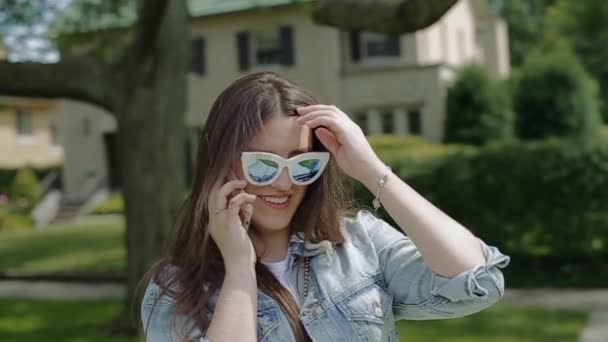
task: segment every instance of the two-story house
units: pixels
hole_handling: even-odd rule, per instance
[[[0,169],[17,169],[26,167],[41,168],[48,168],[61,166],[63,162],[63,151],[59,141],[57,126],[52,119],[52,114],[55,107],[55,102],[50,100],[16,97],[0,96]],[[7,55],[4,47],[0,41],[0,60],[6,59]]]
[[[474,62],[484,66],[496,77],[506,77],[509,72],[509,57],[506,25],[502,19],[492,14],[485,0],[461,0],[432,26],[414,33],[396,36],[363,31],[346,31],[316,24],[311,17],[311,0],[189,0],[191,19],[190,32],[192,43],[192,71],[189,76],[189,100],[185,121],[192,133],[185,146],[193,153],[199,129],[203,126],[212,103],[224,88],[238,78],[257,71],[272,70],[310,90],[321,103],[334,104],[351,116],[368,135],[390,134],[419,135],[432,142],[440,142],[443,135],[447,90],[459,67]],[[76,199],[83,194],[81,187],[84,183],[119,186],[113,140],[116,124],[113,117],[99,108],[71,101],[61,101],[59,119],[65,155],[64,182],[67,197]]]

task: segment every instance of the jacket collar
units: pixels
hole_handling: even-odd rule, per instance
[[[292,234],[290,238],[288,249],[291,254],[306,257],[310,257],[318,255],[324,255],[325,257],[326,263],[330,264],[333,261],[335,253],[335,245],[328,240],[324,240],[317,243],[313,243],[309,241],[305,241],[304,237],[302,232]]]

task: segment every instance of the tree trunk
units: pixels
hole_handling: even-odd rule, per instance
[[[187,92],[187,68],[189,52],[186,8],[183,1],[169,1],[155,44],[155,51],[141,59],[136,57],[129,62],[128,69],[140,72],[127,72],[122,86],[116,89],[121,92],[117,110],[120,170],[123,181],[123,191],[125,200],[127,267],[127,289],[126,308],[135,327],[139,325],[140,298],[147,284],[142,284],[141,292],[136,292],[139,282],[152,263],[165,254],[169,234],[175,223],[176,215],[184,197],[185,184],[184,153],[186,96]]]

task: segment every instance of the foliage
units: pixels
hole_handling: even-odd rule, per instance
[[[586,68],[587,72],[591,74],[599,82],[601,97],[603,101],[601,110],[605,121],[608,121],[608,65],[606,61],[608,57],[608,24],[608,2],[601,0],[572,1],[568,0],[557,0],[555,4],[548,9],[546,21],[546,40],[564,39],[571,46]]]
[[[543,38],[543,29],[545,25],[545,17],[547,10],[556,0],[490,0],[490,2],[507,23],[509,32],[509,42],[511,63],[516,66],[521,65],[529,51],[533,49]]]
[[[459,143],[481,145],[492,142],[507,141],[513,139],[514,116],[509,95],[502,84],[492,79],[486,70],[480,66],[470,65],[460,71],[454,84],[449,88],[447,98],[447,115],[445,131],[445,143]]]
[[[482,148],[443,146],[444,149],[452,148],[451,152],[427,156],[416,168],[394,167],[399,177],[430,201],[491,245],[499,246],[502,251],[512,257],[513,263],[504,271],[510,275],[510,283],[519,286],[600,286],[608,280],[608,270],[604,266],[608,259],[608,138],[595,140],[553,139],[530,142],[516,142],[490,145]],[[356,196],[361,205],[370,208],[373,194],[361,184],[355,184]],[[405,155],[413,149],[405,145],[400,153],[398,146],[392,146],[394,155]],[[383,209],[377,213],[396,228],[396,223]],[[381,158],[389,165],[401,165],[399,159]]]
[[[19,209],[18,212],[23,214],[27,214],[39,200],[41,195],[41,188],[38,180],[33,170],[28,168],[24,168],[19,170],[13,180],[11,185],[10,196],[11,200],[16,202]]]
[[[513,99],[516,116],[516,131],[518,136],[523,139],[540,139],[550,136],[584,136],[595,135],[601,122],[598,110],[597,84],[585,71],[576,57],[567,48],[553,48],[549,50],[540,49],[533,52],[528,56],[515,82]]]
[[[120,193],[116,193],[111,195],[101,203],[93,210],[92,214],[122,214],[124,211],[124,202],[123,197]]]
[[[30,230],[34,227],[34,223],[32,219],[28,216],[24,215],[12,214],[6,214],[4,217],[1,208],[0,211],[0,231],[13,231]]]

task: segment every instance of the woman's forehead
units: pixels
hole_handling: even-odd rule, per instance
[[[248,150],[260,150],[269,151],[287,157],[295,151],[298,150],[310,151],[312,148],[312,131],[309,127],[301,125],[295,121],[296,117],[276,116],[264,125],[261,130],[248,145]]]

